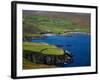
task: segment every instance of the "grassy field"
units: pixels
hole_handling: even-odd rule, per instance
[[[23,45],[23,51],[27,51],[25,50],[36,52],[40,52],[41,54],[52,55],[63,55],[64,54],[63,49],[61,49],[53,45],[50,45],[46,43],[38,43],[28,42],[24,42]]]
[[[41,34],[39,33],[44,32],[45,32],[49,31],[53,33],[58,34],[58,33],[62,34],[66,31],[75,32],[83,32],[90,33],[90,29],[89,25],[80,25],[73,22],[72,20],[59,18],[53,18],[45,16],[24,16],[23,19],[23,29],[24,35],[26,35],[31,36],[29,35],[36,36],[40,36]]]

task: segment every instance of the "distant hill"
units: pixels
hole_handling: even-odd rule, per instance
[[[46,16],[52,18],[57,18],[68,19],[72,21],[77,24],[84,25],[90,25],[90,14],[88,13],[77,13],[63,12],[53,12],[49,11],[51,12],[47,11],[35,11],[27,10],[23,10],[23,15],[26,16]]]
[[[80,32],[90,32],[90,14],[84,13],[76,13],[60,12],[55,12],[39,11],[33,11],[23,10],[23,29],[24,33],[34,33],[45,32],[49,30],[50,31],[54,33],[63,33],[66,29],[66,31],[69,30],[74,30],[72,31],[76,30]]]

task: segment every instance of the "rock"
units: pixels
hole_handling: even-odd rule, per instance
[[[68,53],[68,56],[67,54],[61,55],[48,55],[36,53],[27,53],[29,54],[24,54],[24,58],[25,58],[36,64],[42,64],[53,65],[62,64],[67,63],[65,64],[71,63],[72,59],[71,55],[70,57]]]

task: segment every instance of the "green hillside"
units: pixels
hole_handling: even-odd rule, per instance
[[[40,34],[41,32],[45,32],[50,31],[50,32],[58,34],[59,32],[59,34],[63,34],[65,31],[76,32],[85,32],[89,33],[90,31],[90,30],[89,26],[85,25],[87,26],[82,25],[84,26],[81,25],[80,27],[80,25],[75,23],[71,20],[60,18],[54,18],[46,16],[34,16],[26,15],[28,16],[24,16],[23,19],[23,30],[24,34]]]
[[[26,51],[37,52],[42,54],[51,55],[63,55],[64,53],[63,49],[56,47],[56,46],[45,43],[40,43],[28,42],[24,42],[23,44],[23,48],[24,54],[28,54],[30,53]]]

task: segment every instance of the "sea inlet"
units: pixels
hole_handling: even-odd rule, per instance
[[[91,45],[90,42],[91,44],[91,39],[90,35],[86,34],[76,33],[72,33],[74,34],[66,35],[51,35],[44,38],[39,39],[35,39],[35,41],[33,38],[32,42],[44,42],[49,44],[56,45],[56,46],[68,51],[72,54],[73,58],[73,63],[69,64],[63,64],[63,67],[73,67],[86,66],[90,66],[91,64],[91,53],[90,49]]]

